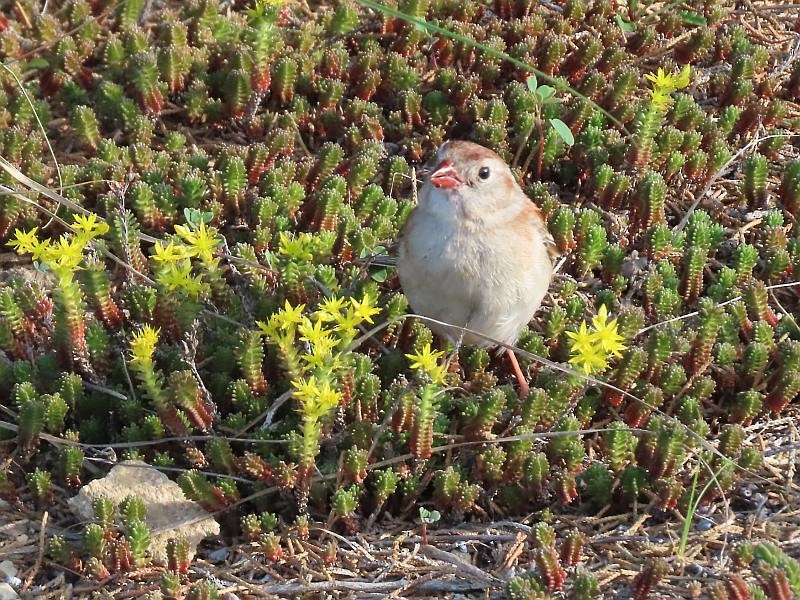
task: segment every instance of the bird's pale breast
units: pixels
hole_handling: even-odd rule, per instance
[[[531,233],[533,224],[520,223],[502,229],[477,232],[454,227],[452,223],[432,215],[415,211],[408,223],[401,241],[398,268],[402,286],[413,310],[422,315],[477,331],[495,340],[513,342],[537,310],[548,287],[552,266],[542,241]],[[459,331],[430,324],[435,331],[457,340]],[[466,333],[462,341],[468,344],[491,345],[495,344]]]

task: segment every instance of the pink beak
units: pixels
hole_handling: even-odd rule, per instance
[[[443,160],[436,168],[430,176],[430,181],[435,187],[449,189],[455,188],[461,185],[462,181],[452,162],[448,160]]]

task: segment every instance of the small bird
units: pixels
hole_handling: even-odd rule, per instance
[[[401,285],[412,309],[418,314],[453,325],[464,327],[506,344],[513,344],[539,307],[551,281],[556,248],[540,210],[523,192],[507,164],[494,152],[470,141],[448,141],[441,145],[433,160],[426,168],[418,202],[399,235],[397,267]],[[490,347],[498,345],[484,338],[450,327],[428,323],[432,330],[456,343]],[[520,397],[527,396],[529,387],[512,350],[505,349],[519,384]]]

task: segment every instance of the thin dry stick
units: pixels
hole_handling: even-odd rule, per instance
[[[423,545],[421,549],[421,553],[430,558],[451,564],[457,567],[459,571],[468,574],[477,579],[485,579],[489,584],[494,583],[499,583],[500,580],[476,567],[458,558],[453,554],[430,545]]]
[[[538,355],[471,329],[457,325],[453,325],[436,319],[413,313],[401,315],[373,328],[364,335],[354,341],[344,352],[348,352],[357,347],[367,339],[390,324],[409,317],[413,317],[423,321],[456,329],[463,333],[469,333],[478,338],[489,342],[494,346],[510,350],[514,353],[569,375],[575,376],[595,385],[614,391],[633,400],[666,420],[683,429],[702,446],[711,453],[723,459],[728,460],[726,456],[708,442],[704,437],[687,427],[677,418],[667,414],[659,409],[634,395],[613,385],[550,360]],[[768,482],[756,473],[737,464],[736,466],[747,472],[752,476]]]
[[[38,438],[55,445],[72,446],[88,449],[105,449],[109,448],[124,449],[157,445],[172,442],[185,442],[208,441],[214,439],[224,439],[230,442],[285,445],[291,442],[287,440],[277,439],[273,440],[212,435],[175,436],[159,438],[154,440],[143,440],[131,442],[124,442],[100,444],[83,443],[45,433],[39,433]],[[0,419],[0,429],[17,432],[19,428],[14,424]]]
[[[41,567],[42,562],[46,545],[45,543],[46,533],[46,529],[49,517],[49,512],[45,511],[42,516],[39,534],[39,546],[36,560],[34,564],[22,585],[22,590],[25,591],[33,582]]]
[[[185,473],[191,471],[195,471],[209,477],[214,477],[222,479],[228,479],[242,483],[252,484],[255,480],[232,475],[227,473],[221,473],[195,469],[189,469],[177,467],[170,467],[162,466],[154,467],[148,464],[125,463],[125,467],[144,469],[149,469],[156,468],[160,471],[164,471],[170,473]],[[85,457],[84,460],[108,465],[120,465],[119,461],[107,458],[95,457]]]
[[[73,211],[85,215],[94,214],[81,206],[24,175],[18,168],[0,155],[0,167],[21,184],[28,188]],[[248,266],[269,273],[273,272],[265,266],[228,253],[223,253],[224,258],[232,262]],[[2,186],[0,192],[12,194],[16,197],[29,203],[52,217],[56,218],[54,213],[8,187]],[[153,284],[152,280],[143,275],[112,254],[106,252],[114,261],[141,277],[147,282]],[[164,242],[160,239],[143,233],[138,233],[137,236],[139,240],[154,244]],[[68,229],[74,232],[74,227],[59,218],[58,222]],[[95,213],[95,216],[100,223],[107,221]]]
[[[650,330],[660,326],[666,324],[690,318],[699,315],[699,311],[694,311],[689,313],[668,319],[645,327],[641,329],[636,333],[636,337]],[[767,290],[800,286],[800,281],[794,281],[771,285],[764,288]],[[742,296],[737,296],[717,305],[721,307],[730,304],[742,299]]]
[[[676,231],[681,232],[686,225],[691,215],[703,200],[714,184],[728,169],[734,163],[745,153],[753,147],[761,142],[773,138],[790,137],[800,137],[800,134],[772,134],[765,136],[755,138],[742,148],[733,156],[715,173],[701,192],[686,212],[676,228]]]
[[[0,66],[13,77],[23,95],[31,108],[41,131],[44,137],[51,156],[54,162],[59,184],[59,191],[63,193],[63,181],[60,166],[56,157],[45,128],[39,117],[37,110],[24,86],[15,73],[8,67],[4,64],[0,62]]]
[[[584,433],[596,433],[610,431],[609,429],[590,429],[592,430],[572,431],[545,432],[506,437],[483,441],[478,440],[451,444],[432,448],[431,452],[435,454],[445,452],[457,447],[501,443],[511,441],[520,441],[542,439],[572,435],[580,435]],[[215,516],[225,513],[260,497],[274,493],[282,489],[278,486],[272,486],[253,493],[236,501],[225,507],[208,515]],[[407,453],[367,465],[364,470],[370,471],[398,464],[414,458],[413,454]],[[311,478],[312,482],[332,481],[338,478],[338,472],[325,475],[317,475]],[[188,521],[183,525],[189,525],[203,521],[208,517],[204,516]],[[631,430],[641,432],[647,435],[653,435],[654,432],[643,430]],[[154,530],[154,534],[163,530]]]

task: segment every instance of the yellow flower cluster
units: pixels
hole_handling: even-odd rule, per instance
[[[276,344],[286,358],[290,372],[295,376],[294,387],[298,390],[294,395],[304,406],[315,411],[311,406],[313,397],[320,406],[328,406],[338,403],[339,395],[333,403],[334,390],[330,382],[335,381],[334,371],[342,366],[342,352],[358,333],[358,326],[364,323],[372,324],[374,316],[380,312],[369,295],[365,295],[361,300],[336,296],[325,299],[309,317],[304,313],[305,305],[292,306],[287,300],[283,308],[273,314],[268,321],[257,323],[263,334]],[[298,356],[295,347],[298,340],[303,342],[303,350]]]
[[[310,316],[305,313],[305,305],[292,306],[288,301],[265,322],[257,322],[262,333],[278,347],[292,376],[293,396],[298,403],[301,416],[301,443],[300,464],[311,464],[319,450],[320,420],[332,411],[341,402],[342,394],[336,386],[337,372],[345,366],[342,354],[358,333],[358,326],[364,323],[372,324],[374,316],[380,312],[369,294],[360,299],[334,296],[322,301]]]
[[[688,86],[690,81],[690,66],[686,65],[679,73],[673,74],[666,74],[662,68],[659,68],[655,74],[646,74],[645,76],[653,85],[651,92],[651,100],[653,105],[665,108],[671,103],[671,99],[670,95],[677,90],[682,89]]]
[[[14,248],[20,254],[31,254],[33,259],[40,262],[49,268],[62,280],[71,279],[82,259],[84,250],[91,240],[108,232],[109,227],[104,221],[99,221],[97,215],[91,213],[87,215],[73,215],[72,232],[63,235],[55,241],[49,238],[41,240],[37,236],[38,228],[34,228],[27,232],[16,229],[14,239],[7,243]]]
[[[191,296],[198,296],[205,288],[201,275],[192,275],[192,258],[198,258],[207,270],[215,270],[218,266],[220,259],[213,254],[223,242],[216,228],[206,226],[205,222],[201,221],[196,229],[181,225],[175,225],[175,230],[180,242],[172,240],[165,244],[159,241],[154,246],[153,260],[162,266],[156,272],[156,279],[161,286],[170,291],[176,291],[180,290]]]
[[[583,321],[577,332],[566,332],[571,341],[571,350],[572,356],[568,361],[587,375],[604,371],[608,366],[609,359],[613,357],[621,357],[621,351],[628,348],[622,344],[623,337],[618,334],[618,326],[616,318],[608,322],[608,313],[605,305],[602,305],[593,320],[591,329],[587,328],[587,323]]]
[[[405,356],[411,361],[410,368],[429,377],[432,382],[436,384],[443,384],[447,373],[445,365],[439,364],[439,360],[445,353],[442,351],[432,351],[430,343],[426,343],[420,351],[414,354],[406,354]]]
[[[317,420],[323,417],[337,406],[341,399],[341,392],[334,389],[331,383],[326,381],[318,382],[315,375],[309,377],[291,381],[296,390],[293,395],[302,404],[302,412],[307,418]]]
[[[144,325],[140,330],[134,333],[130,344],[131,358],[131,364],[138,368],[151,368],[153,364],[153,357],[160,333],[160,329],[155,329],[149,325]]]
[[[329,356],[336,347],[340,349],[349,344],[358,332],[358,326],[364,323],[371,324],[375,321],[371,318],[381,312],[373,303],[373,299],[366,294],[360,301],[355,298],[346,299],[338,296],[331,297],[320,303],[317,309],[310,317],[304,314],[305,305],[292,306],[287,300],[283,308],[273,314],[268,321],[257,323],[262,332],[279,346],[293,344],[298,332],[301,340],[307,343],[312,350],[308,355],[310,363],[319,366],[315,357]]]

